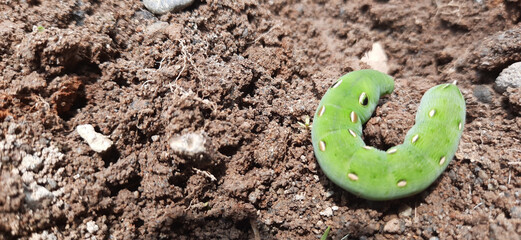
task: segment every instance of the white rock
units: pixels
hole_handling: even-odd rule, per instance
[[[313,175],[314,180],[315,180],[317,183],[320,179],[318,175]]]
[[[92,234],[96,233],[99,229],[98,225],[93,221],[92,220],[86,223],[86,228],[88,232]]]
[[[159,140],[160,136],[156,135],[153,135],[151,138],[151,140],[155,142]]]
[[[163,14],[172,11],[179,11],[192,4],[194,0],[143,0],[143,3],[147,9],[151,12],[158,14]]]
[[[495,81],[495,88],[498,92],[502,93],[506,91],[507,87],[517,88],[521,86],[521,62],[516,62],[508,67],[502,70],[502,71]]]
[[[325,197],[328,198],[329,198],[334,195],[334,191],[330,190],[326,192]]]
[[[324,216],[329,217],[333,215],[333,211],[331,207],[327,207],[324,211],[319,212],[320,215]]]
[[[34,171],[39,169],[42,165],[43,161],[41,158],[29,154],[24,157],[23,158],[19,168],[22,172],[27,171]]]
[[[372,50],[368,51],[361,59],[361,61],[369,65],[372,69],[380,71],[387,74],[389,70],[388,63],[387,64],[388,59],[382,46],[379,42],[377,42],[372,45]]]
[[[92,149],[97,152],[103,152],[110,148],[111,147],[113,143],[108,137],[96,132],[95,131],[93,126],[89,124],[86,124],[82,125],[77,125],[76,130],[81,137],[86,141],[91,148]]]
[[[169,142],[170,147],[176,152],[179,153],[186,154],[191,156],[195,156],[197,154],[204,153],[206,150],[205,146],[206,140],[202,134],[194,133],[189,133],[184,135],[171,138]]]
[[[28,190],[27,188],[25,192],[26,198],[25,196],[26,201],[30,204],[35,204],[39,202],[44,199],[53,199],[54,195],[48,190],[44,187],[39,185],[34,182],[29,185]]]

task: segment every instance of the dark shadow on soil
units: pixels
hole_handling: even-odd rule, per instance
[[[115,185],[113,186],[109,185],[108,188],[111,194],[109,196],[114,197],[118,196],[119,192],[124,189],[126,189],[130,191],[131,192],[138,191],[142,181],[142,177],[136,174],[128,178],[127,183],[119,185]]]
[[[106,151],[100,154],[104,162],[104,167],[106,168],[110,166],[110,164],[115,164],[119,159],[121,155],[121,154],[117,149],[116,147],[112,146]]]

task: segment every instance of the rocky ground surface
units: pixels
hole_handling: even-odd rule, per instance
[[[140,0],[104,1],[73,0],[53,1],[7,1],[0,4],[0,239],[318,239],[330,225],[330,239],[519,239],[521,234],[521,98],[519,71],[504,69],[521,60],[521,6],[517,0],[412,0],[300,1],[200,0],[179,12],[156,15],[148,11]],[[303,122],[314,114],[321,96],[342,74],[369,67],[360,60],[376,41],[380,43],[388,57],[389,74],[395,78],[395,91],[383,99],[364,129],[365,143],[383,149],[401,143],[407,131],[414,123],[414,115],[423,93],[432,86],[456,80],[467,102],[467,122],[456,156],[438,180],[424,192],[402,200],[373,202],[358,198],[336,186],[323,175],[314,156],[309,129]]]

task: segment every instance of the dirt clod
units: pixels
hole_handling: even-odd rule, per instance
[[[495,80],[506,67],[521,60],[519,0],[477,1],[436,0],[376,1],[365,0],[295,1],[208,0],[196,1],[182,11],[156,15],[144,8],[141,0],[64,1],[2,1],[0,8],[0,239],[318,239],[327,227],[331,226],[330,239],[470,239],[518,239],[521,234],[519,203],[521,196],[521,90],[508,83],[503,93],[494,89]],[[370,66],[359,60],[379,42],[387,57],[385,65],[395,80],[395,92],[382,98],[374,114],[364,127],[363,138],[367,144],[385,150],[403,142],[406,133],[415,124],[414,119],[421,96],[432,86],[457,80],[467,104],[467,120],[456,156],[434,184],[417,195],[395,201],[370,202],[349,194],[326,178],[316,160],[310,138],[310,125],[302,116],[313,116],[324,93],[345,73]],[[97,134],[110,137],[112,147],[99,154],[79,138],[75,127],[86,123],[93,124]],[[171,146],[171,139],[180,140],[183,149]]]

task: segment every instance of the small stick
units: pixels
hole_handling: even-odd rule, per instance
[[[480,202],[480,203],[476,205],[473,209],[474,210],[479,207],[479,206],[483,204],[483,202]]]

